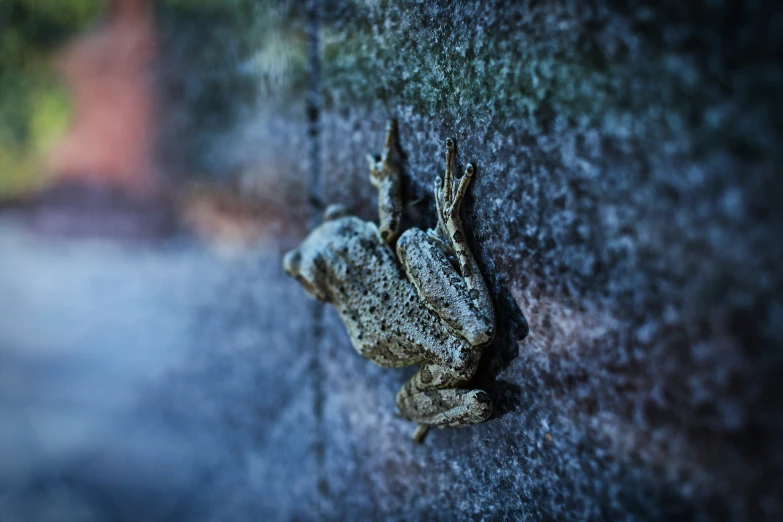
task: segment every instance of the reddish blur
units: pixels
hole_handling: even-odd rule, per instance
[[[148,195],[159,190],[159,176],[152,153],[155,106],[153,67],[157,46],[151,0],[114,0],[109,3],[105,23],[74,41],[57,55],[57,65],[71,92],[73,105],[73,117],[69,129],[47,159],[46,166],[55,181],[77,181],[96,182],[140,195]]]

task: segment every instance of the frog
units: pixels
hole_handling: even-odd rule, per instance
[[[345,326],[353,348],[362,356],[382,367],[391,368],[419,365],[418,369],[399,391],[395,401],[401,417],[417,424],[412,438],[419,443],[431,427],[441,428],[469,426],[489,420],[493,412],[493,401],[487,392],[470,386],[484,349],[493,341],[495,333],[495,313],[490,293],[475,256],[467,242],[461,214],[461,206],[476,171],[472,163],[465,164],[463,176],[458,177],[455,160],[455,138],[445,139],[445,173],[435,178],[434,196],[437,225],[427,231],[413,227],[401,232],[401,219],[404,204],[401,187],[403,173],[397,124],[391,119],[387,124],[384,146],[381,156],[367,155],[370,182],[378,189],[378,224],[353,216],[344,205],[330,205],[324,213],[322,222],[309,233],[299,246],[286,253],[282,262],[285,272],[299,282],[309,296],[334,306]]]

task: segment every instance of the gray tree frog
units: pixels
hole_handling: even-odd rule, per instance
[[[463,177],[456,179],[454,139],[446,139],[446,165],[444,177],[436,179],[434,192],[438,222],[434,230],[409,229],[398,238],[403,203],[401,195],[401,168],[395,157],[398,151],[396,123],[391,120],[388,124],[384,150],[380,158],[368,155],[371,182],[379,189],[379,226],[349,215],[343,206],[330,206],[325,213],[324,222],[310,233],[300,246],[284,255],[283,265],[286,272],[297,280],[311,297],[333,304],[344,322],[353,345],[358,353],[383,367],[400,367],[417,364],[422,366],[397,394],[396,403],[402,416],[418,424],[413,438],[420,442],[429,427],[463,426],[481,422],[489,418],[494,407],[486,391],[466,387],[476,371],[483,349],[494,337],[495,322],[493,305],[485,282],[466,240],[460,215],[460,206],[474,174],[474,166],[467,164]],[[396,257],[392,249],[396,240]]]

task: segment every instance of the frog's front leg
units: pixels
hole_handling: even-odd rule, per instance
[[[397,148],[397,123],[391,120],[387,124],[387,129],[383,153],[380,158],[368,154],[367,159],[370,170],[370,179],[372,183],[378,190],[379,233],[385,243],[391,243],[396,239],[399,232],[403,206],[401,180],[402,176],[400,167],[393,157]]]

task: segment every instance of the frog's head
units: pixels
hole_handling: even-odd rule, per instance
[[[299,247],[287,252],[283,259],[283,268],[287,274],[297,280],[311,297],[323,302],[329,302],[334,277],[332,265],[335,261],[335,249],[344,243],[345,237],[355,235],[363,222],[354,217],[348,217],[348,211],[342,205],[331,205],[324,214],[324,222],[313,230],[309,234]]]
[[[306,250],[303,250],[301,246],[286,253],[283,259],[283,267],[286,273],[298,281],[310,296],[320,301],[327,302],[328,298],[320,289],[318,283],[320,279],[313,256]]]

